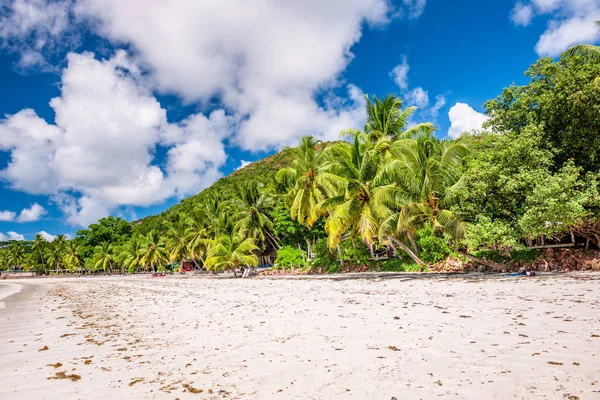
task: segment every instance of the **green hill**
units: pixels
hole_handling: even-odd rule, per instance
[[[134,231],[145,234],[152,229],[163,230],[163,222],[178,214],[191,212],[196,205],[201,203],[203,200],[218,194],[222,195],[231,191],[236,184],[252,180],[261,182],[265,187],[274,185],[274,175],[280,168],[289,166],[293,160],[293,155],[291,149],[285,149],[280,152],[273,155],[257,161],[235,171],[230,175],[220,179],[212,185],[197,194],[182,200],[180,203],[172,207],[159,215],[151,216],[132,222]]]

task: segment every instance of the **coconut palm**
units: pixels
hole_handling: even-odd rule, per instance
[[[353,137],[363,135],[368,143],[374,144],[383,139],[387,139],[392,142],[402,138],[409,138],[421,133],[432,132],[436,129],[433,124],[428,122],[418,124],[406,129],[407,124],[417,108],[413,106],[402,110],[403,103],[399,98],[393,95],[389,95],[381,101],[374,95],[372,100],[367,96],[365,96],[366,100],[367,121],[363,131],[353,129],[349,129],[342,131],[341,136],[349,136]]]
[[[234,274],[237,269],[243,266],[251,266],[256,267],[258,264],[258,258],[255,252],[260,249],[254,243],[252,238],[244,238],[236,232],[229,235],[223,235],[214,241],[211,246],[205,264],[208,269],[216,272],[229,271],[233,270]]]
[[[124,267],[128,269],[137,267],[141,265],[141,253],[143,245],[143,241],[139,234],[134,234],[122,247],[119,256],[119,260]]]
[[[58,235],[53,241],[49,243],[46,258],[47,263],[55,268],[55,272],[58,274],[64,259],[66,242],[66,237],[63,235]]]
[[[25,260],[25,253],[24,249],[21,245],[16,243],[11,243],[8,248],[8,255],[7,260],[10,266],[16,269],[20,268]]]
[[[344,191],[319,203],[317,207],[320,212],[326,211],[329,215],[324,228],[328,234],[328,245],[332,248],[339,244],[343,235],[347,233],[351,234],[353,238],[360,237],[371,249],[375,241],[381,216],[385,209],[377,198],[377,192],[382,188],[378,183],[384,181],[378,177],[381,156],[378,151],[362,141],[363,137],[355,136],[352,145],[341,143],[331,147],[329,151],[333,160],[329,170],[345,183]]]
[[[190,258],[196,267],[196,269],[200,267],[197,262],[199,258],[204,265],[204,260],[203,256],[206,254],[210,241],[208,237],[208,231],[204,225],[204,220],[201,213],[197,212],[189,216],[188,221],[187,235],[188,239],[188,253]]]
[[[463,238],[465,231],[464,223],[449,208],[452,204],[452,194],[461,181],[461,165],[470,152],[464,139],[441,141],[437,139],[429,132],[414,139],[405,139],[394,144],[390,150],[394,158],[384,166],[383,175],[395,185],[387,185],[377,194],[381,202],[386,205],[388,217],[381,224],[379,234],[380,238],[384,238],[397,245],[419,264],[424,264],[416,255],[416,246],[411,250],[400,238],[407,237],[412,243],[412,236],[417,228],[428,227],[433,234],[446,234],[455,238]]]
[[[164,238],[154,230],[151,230],[146,236],[140,252],[141,257],[140,264],[145,267],[150,267],[154,269],[154,267],[158,266],[162,267],[162,262],[168,261],[168,255],[165,246]]]
[[[189,245],[194,234],[190,234],[188,222],[185,217],[175,222],[167,223],[168,229],[165,235],[166,239],[166,251],[169,256],[169,261],[173,262],[176,261],[180,262],[189,257]]]
[[[275,178],[280,185],[292,187],[285,199],[286,206],[290,208],[291,218],[301,223],[306,223],[310,228],[321,215],[317,211],[317,204],[335,193],[340,189],[341,183],[336,177],[326,171],[325,167],[328,163],[328,152],[316,149],[319,144],[312,136],[306,136],[301,139],[300,146],[294,150],[294,160],[289,168],[283,168],[278,171]]]
[[[36,253],[37,262],[41,263],[45,275],[47,273],[46,269],[44,253],[48,244],[46,240],[42,235],[38,233],[35,238],[32,244],[31,250]]]
[[[83,263],[81,255],[82,246],[76,243],[76,242],[72,240],[67,242],[65,248],[65,261],[71,272],[79,271]]]
[[[233,217],[236,222],[235,227],[243,236],[258,239],[260,243],[264,243],[267,239],[275,249],[279,248],[278,241],[271,232],[274,228],[273,223],[267,214],[273,208],[273,199],[268,193],[262,192],[258,184],[252,180],[243,184],[236,185],[232,203],[237,211]]]
[[[567,50],[564,54],[568,57],[575,56],[573,55],[579,54],[588,57],[593,61],[600,62],[600,46],[598,46],[587,44],[580,44],[572,47]],[[600,30],[600,20],[594,22]]]
[[[112,270],[113,264],[116,260],[116,258],[113,245],[107,242],[106,242],[101,245],[96,247],[94,255],[95,262],[94,267],[96,270],[102,268],[103,272],[105,273],[110,270]]]

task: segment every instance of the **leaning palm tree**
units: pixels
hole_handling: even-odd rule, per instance
[[[140,252],[141,257],[140,264],[145,267],[149,267],[153,268],[157,266],[162,267],[162,261],[166,262],[168,259],[168,255],[165,246],[164,238],[154,230],[151,230],[145,238],[145,242]]]
[[[235,227],[244,237],[257,238],[263,245],[267,239],[274,249],[279,249],[278,240],[272,233],[274,227],[273,223],[268,215],[273,206],[273,198],[267,193],[261,190],[262,188],[254,181],[249,181],[244,184],[236,184],[232,203],[237,211],[233,216],[236,222]]]
[[[591,58],[589,59],[596,62],[600,62],[600,46],[597,46],[589,44],[581,44],[571,47],[564,53],[568,58],[577,54],[585,56]],[[600,30],[600,20],[594,22]]]
[[[412,238],[417,228],[428,227],[433,234],[446,234],[455,238],[463,238],[465,231],[464,223],[449,208],[452,204],[452,194],[461,183],[462,172],[461,165],[470,152],[464,139],[441,141],[430,134],[424,134],[414,139],[405,139],[394,144],[390,150],[394,158],[385,165],[383,173],[388,181],[395,184],[385,186],[377,195],[382,203],[386,205],[387,218],[382,222],[379,232],[380,239],[387,239],[392,246],[396,244],[420,265],[424,264],[417,256],[417,250]],[[407,237],[412,244],[412,250],[400,239]]]
[[[231,271],[235,274],[237,269],[243,266],[251,266],[256,267],[258,264],[258,258],[255,252],[260,249],[256,246],[251,238],[244,238],[236,232],[229,235],[224,235],[215,240],[212,244],[205,264],[208,269],[216,272]]]
[[[317,204],[338,191],[341,186],[340,180],[326,171],[325,167],[328,163],[328,153],[316,148],[320,143],[311,136],[306,136],[301,139],[300,146],[294,150],[294,159],[290,167],[280,169],[275,176],[276,181],[282,186],[292,186],[285,199],[285,204],[289,208],[292,219],[311,227],[321,215],[317,211]]]

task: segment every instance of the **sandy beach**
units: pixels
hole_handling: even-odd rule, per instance
[[[600,399],[600,274],[583,273],[537,278],[392,274],[363,277],[344,274],[333,279],[240,279],[120,277],[22,280],[22,290],[4,299],[6,307],[0,310],[0,399],[318,399],[564,399]]]

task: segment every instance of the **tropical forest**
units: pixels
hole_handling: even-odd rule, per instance
[[[416,110],[394,95],[366,97],[366,125],[343,130],[337,141],[323,142],[305,135],[298,144],[237,171],[159,215],[131,222],[115,217],[105,217],[70,238],[60,235],[50,242],[39,235],[32,241],[4,241],[0,250],[1,269],[35,271],[38,275],[167,272],[191,271],[209,273],[264,269],[272,273],[326,273],[379,271],[460,271],[467,270],[514,271],[525,268],[562,269],[600,268],[586,254],[597,252],[600,245],[600,54],[596,46],[574,46],[558,60],[543,57],[524,72],[529,82],[504,88],[497,97],[484,103],[488,119],[482,131],[464,133],[458,138],[440,139],[432,122],[413,123],[411,117]]]

